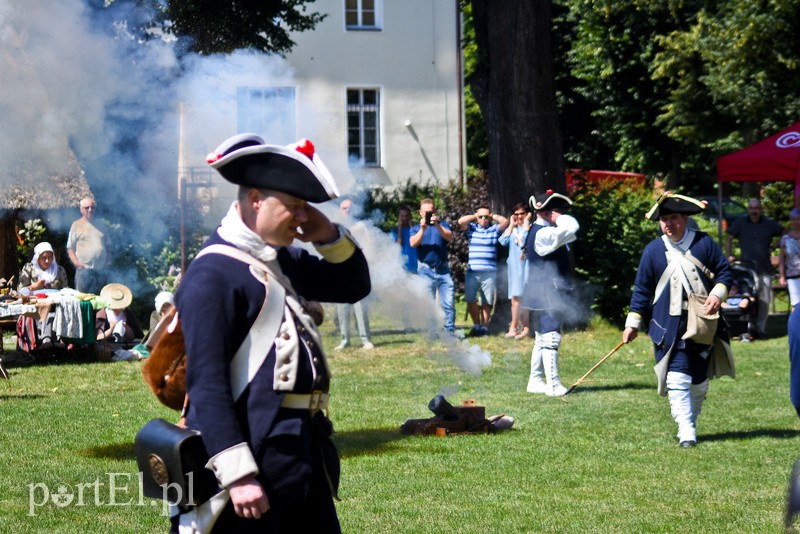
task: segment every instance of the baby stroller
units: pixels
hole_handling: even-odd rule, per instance
[[[720,311],[721,315],[727,326],[731,337],[735,337],[748,341],[752,340],[751,322],[757,315],[758,298],[757,298],[760,281],[752,265],[748,262],[736,261],[730,265],[733,272],[733,282],[730,288],[728,297],[722,304]]]

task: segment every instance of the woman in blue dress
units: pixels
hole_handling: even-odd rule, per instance
[[[526,266],[525,244],[530,225],[531,216],[527,203],[520,202],[514,205],[509,226],[498,240],[501,245],[509,248],[507,263],[508,287],[508,297],[511,302],[511,322],[505,338],[525,339],[530,336],[528,310],[520,306],[522,296],[524,291],[528,270]]]

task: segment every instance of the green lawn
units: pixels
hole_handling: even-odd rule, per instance
[[[421,333],[407,334],[373,316],[375,350],[331,350],[338,342],[329,321],[322,327],[333,373],[331,414],[344,464],[338,511],[345,533],[671,532],[781,532],[789,473],[800,452],[800,423],[789,401],[787,342],[785,337],[747,344],[734,342],[739,377],[713,381],[698,425],[699,446],[680,450],[666,399],[656,396],[650,343],[643,337],[618,351],[566,400],[526,394],[525,389],[532,340],[516,341],[497,336],[471,341],[492,354],[492,364],[480,377],[457,371],[441,343],[428,341]],[[156,500],[139,500],[132,440],[137,429],[152,417],[174,418],[174,413],[160,406],[141,380],[140,363],[103,363],[64,361],[11,368],[11,380],[0,382],[0,532],[164,532],[167,525]],[[454,404],[473,397],[490,414],[504,413],[517,419],[513,430],[493,435],[421,437],[401,436],[398,428],[406,419],[430,417],[426,403],[440,391]],[[560,373],[568,386],[618,343],[620,332],[598,322],[584,331],[565,334]]]

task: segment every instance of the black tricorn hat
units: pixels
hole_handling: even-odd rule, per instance
[[[318,203],[337,198],[340,194],[331,174],[314,150],[314,145],[306,139],[302,139],[295,144],[287,146],[267,145],[262,138],[255,134],[239,134],[228,139],[207,156],[207,162],[228,181],[237,185],[262,189],[269,189],[289,194],[309,202]]]
[[[657,200],[655,205],[651,209],[644,217],[650,220],[658,221],[661,216],[675,213],[682,214],[691,215],[699,213],[706,208],[706,203],[687,196],[666,192]]]
[[[571,199],[564,195],[556,193],[551,190],[547,190],[545,193],[537,196],[531,196],[529,199],[529,206],[535,211],[542,211],[554,209],[566,209],[573,204]]]

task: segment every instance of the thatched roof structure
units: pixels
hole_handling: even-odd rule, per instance
[[[23,160],[1,172],[0,183],[0,208],[14,210],[27,209],[44,210],[78,206],[81,199],[87,196],[91,196],[91,191],[85,176],[73,153],[69,150],[69,154],[60,169],[43,173],[42,166],[34,163],[33,159]]]
[[[46,69],[29,56],[27,50],[30,28],[24,23],[16,29],[13,19],[4,22],[0,42],[0,83],[5,91],[0,104],[0,116],[3,120],[4,135],[0,153],[4,165],[0,169],[0,208],[9,210],[32,209],[44,210],[78,206],[81,198],[91,193],[85,176],[72,149],[68,146],[66,133],[57,131],[58,121],[42,119],[43,111],[58,105],[51,103],[47,90],[36,68]],[[26,147],[26,151],[20,151],[19,147]]]

